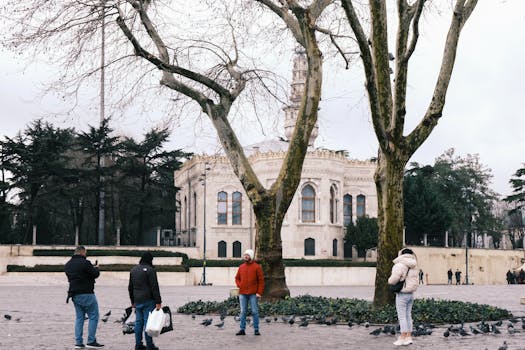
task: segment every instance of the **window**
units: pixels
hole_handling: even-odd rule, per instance
[[[337,208],[336,189],[333,185],[330,189],[330,223],[335,224],[333,223],[337,223]]]
[[[218,242],[218,257],[226,257],[226,251],[227,247],[226,242],[221,240],[221,241]]]
[[[315,256],[315,239],[309,238],[308,238],[304,240],[304,255],[307,256]]]
[[[233,245],[233,257],[237,257],[240,258],[241,256],[241,243],[238,241],[234,241],[232,245]]]
[[[227,193],[223,191],[222,191],[218,193],[217,198],[217,223],[220,225],[227,225]]]
[[[359,195],[358,194],[357,199],[356,215],[359,219],[359,217],[363,217],[366,215],[365,206],[366,202],[365,201],[365,196],[363,195]]]
[[[197,196],[195,192],[194,191],[193,202],[193,226],[196,226],[197,220]]]
[[[343,198],[343,203],[344,209],[343,207],[344,222],[344,226],[348,226],[353,220],[352,219],[352,196],[348,194],[346,194]]]
[[[235,225],[241,225],[242,223],[242,196],[240,192],[234,192],[232,195],[232,224]]]
[[[302,193],[302,222],[315,222],[315,192],[312,186],[308,185],[303,188]]]
[[[188,207],[187,198],[185,195],[184,200],[184,216],[185,228],[187,229],[189,228],[189,224]]]
[[[333,249],[332,255],[335,257],[337,257],[338,253],[337,247],[338,241],[337,239],[333,239],[332,246],[332,251]]]

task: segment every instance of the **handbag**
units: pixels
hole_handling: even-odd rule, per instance
[[[400,280],[396,283],[392,285],[389,285],[389,290],[394,293],[398,293],[402,290],[405,285],[406,279],[408,275],[410,268],[408,268],[407,272],[404,279],[402,280]]]
[[[162,309],[164,313],[164,324],[161,331],[160,330],[160,334],[162,334],[173,330],[172,317],[171,311],[169,307],[167,306],[162,307]]]
[[[165,315],[162,309],[157,310],[157,309],[153,310],[149,314],[146,325],[146,329],[145,330],[147,334],[151,337],[157,337],[160,333],[163,327],[164,327],[165,319],[164,315]]]

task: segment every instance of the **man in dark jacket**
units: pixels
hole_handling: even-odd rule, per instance
[[[93,265],[86,258],[87,252],[85,246],[77,246],[72,257],[65,265],[64,269],[69,282],[68,299],[72,298],[75,308],[76,313],[75,328],[75,340],[76,342],[75,349],[92,348],[100,348],[104,346],[96,341],[96,333],[99,316],[98,302],[94,293],[94,289],[95,279],[99,277],[100,273],[98,267]],[[89,318],[87,344],[83,345],[83,335],[84,317],[86,313]]]
[[[155,309],[159,310],[162,306],[156,271],[152,264],[153,258],[152,253],[144,252],[138,265],[131,270],[130,275],[128,289],[130,298],[132,305],[135,309],[136,314],[135,329],[135,350],[159,350],[154,344],[152,338],[144,332],[145,326],[148,319],[149,313]],[[146,342],[146,346],[142,344],[143,332]]]

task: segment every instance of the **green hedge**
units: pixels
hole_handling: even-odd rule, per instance
[[[397,322],[397,314],[394,305],[388,305],[381,308],[373,308],[372,302],[358,299],[317,297],[306,295],[295,297],[290,297],[273,303],[264,301],[260,303],[259,310],[261,315],[277,317],[283,315],[309,316],[315,319],[330,318],[337,318],[338,322],[389,324]],[[505,319],[509,319],[512,315],[509,311],[492,306],[465,302],[429,299],[415,299],[412,314],[415,323],[427,323],[448,324],[464,322],[492,321]],[[178,308],[177,312],[187,314],[217,314],[238,315],[240,310],[237,296],[221,302],[205,301],[201,300],[190,302]]]
[[[99,249],[88,249],[88,256],[127,256],[140,257],[146,250],[119,250],[109,249],[105,250]],[[73,249],[34,249],[33,252],[33,256],[69,256],[73,255]],[[148,250],[154,257],[182,257],[183,261],[188,259],[187,254],[178,252],[174,252],[159,250]]]
[[[64,272],[64,265],[38,265],[38,264],[33,267],[31,267],[20,265],[7,265],[7,272]],[[129,271],[136,265],[132,264],[105,264],[99,266],[100,271],[117,271],[115,272]],[[188,272],[184,265],[156,265],[155,268],[157,272]]]

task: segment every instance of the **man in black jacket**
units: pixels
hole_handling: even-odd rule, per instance
[[[153,258],[152,253],[144,252],[138,265],[131,270],[130,275],[128,289],[132,307],[134,307],[136,312],[135,329],[135,350],[158,350],[150,336],[144,332],[145,326],[148,319],[149,313],[155,309],[159,310],[162,306],[156,271],[152,264]],[[143,332],[146,342],[146,346],[142,344]]]
[[[76,342],[75,349],[92,348],[100,348],[104,346],[96,341],[96,333],[99,316],[98,302],[94,293],[94,289],[95,279],[99,277],[100,273],[97,265],[93,265],[86,258],[87,252],[85,246],[77,246],[72,257],[65,265],[64,269],[69,282],[68,299],[72,298],[75,308],[76,313],[75,328],[75,338]],[[87,344],[83,345],[83,335],[84,317],[86,313],[89,317]]]

